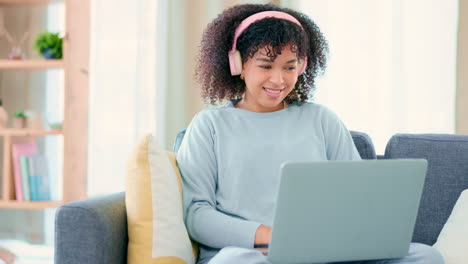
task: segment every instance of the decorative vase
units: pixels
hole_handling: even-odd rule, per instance
[[[22,50],[20,46],[13,46],[12,49],[8,55],[8,59],[13,60],[22,60],[26,58],[26,56],[24,52]]]
[[[46,59],[57,59],[56,55],[51,53],[50,50],[51,49],[46,49],[45,51],[44,49],[43,57]]]
[[[13,128],[20,129],[26,128],[25,127],[26,119],[23,117],[14,117],[12,121],[13,121]]]
[[[8,121],[8,115],[7,111],[3,108],[3,103],[1,99],[0,100],[0,129],[5,128],[7,127]]]
[[[2,129],[7,127],[8,119],[8,114],[5,109],[1,106],[1,101],[0,104],[0,129]]]

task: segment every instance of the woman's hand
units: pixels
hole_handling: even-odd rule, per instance
[[[262,245],[261,247],[255,248],[260,251],[264,254],[262,255],[267,255],[268,251],[268,244],[270,243],[271,237],[272,228],[264,225],[260,225],[256,232],[255,237],[254,245]]]
[[[255,237],[254,245],[265,244],[269,244],[271,239],[271,234],[272,228],[264,225],[260,225],[256,232]]]

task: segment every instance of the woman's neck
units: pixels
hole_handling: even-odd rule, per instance
[[[244,98],[243,98],[234,105],[234,107],[253,112],[258,112],[262,113],[262,112],[266,113],[269,112],[273,112],[285,109],[288,107],[287,103],[284,101],[276,106],[271,108],[260,107],[253,104],[251,104]]]

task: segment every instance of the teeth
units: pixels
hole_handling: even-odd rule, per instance
[[[275,93],[276,94],[281,92],[281,90],[274,90],[266,88],[264,89],[271,93]]]

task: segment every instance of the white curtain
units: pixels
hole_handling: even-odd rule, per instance
[[[88,194],[93,195],[115,192],[124,190],[124,181],[127,159],[139,139],[147,133],[153,133],[159,137],[157,124],[161,123],[158,119],[158,93],[165,79],[157,78],[166,74],[165,65],[166,55],[157,52],[165,43],[159,41],[156,32],[161,31],[157,27],[165,28],[164,19],[167,15],[161,10],[160,5],[165,5],[167,1],[149,1],[143,0],[125,1],[101,0],[92,2],[91,27],[90,91],[88,177]]]
[[[157,1],[147,0],[123,1],[100,0],[91,2],[91,32],[90,87],[88,177],[88,194],[95,195],[124,190],[124,180],[126,163],[128,156],[140,137],[149,132],[154,133],[161,145],[170,151],[177,132],[188,125],[194,114],[205,107],[201,99],[199,86],[193,78],[198,50],[202,32],[206,25],[227,6],[252,1],[220,0],[161,0]],[[266,4],[266,0],[253,1]]]
[[[457,100],[456,107],[456,114],[457,118],[456,125],[456,134],[468,134],[468,76],[465,74],[468,70],[468,1],[459,1],[459,21],[457,51],[457,92],[456,96]]]
[[[454,0],[352,0],[305,0],[294,2],[302,11],[313,18],[329,41],[330,57],[327,72],[317,83],[316,102],[325,104],[338,114],[351,130],[367,132],[373,140],[378,154],[383,154],[386,142],[394,133],[453,133],[455,124],[456,43],[457,39],[458,1]]]

